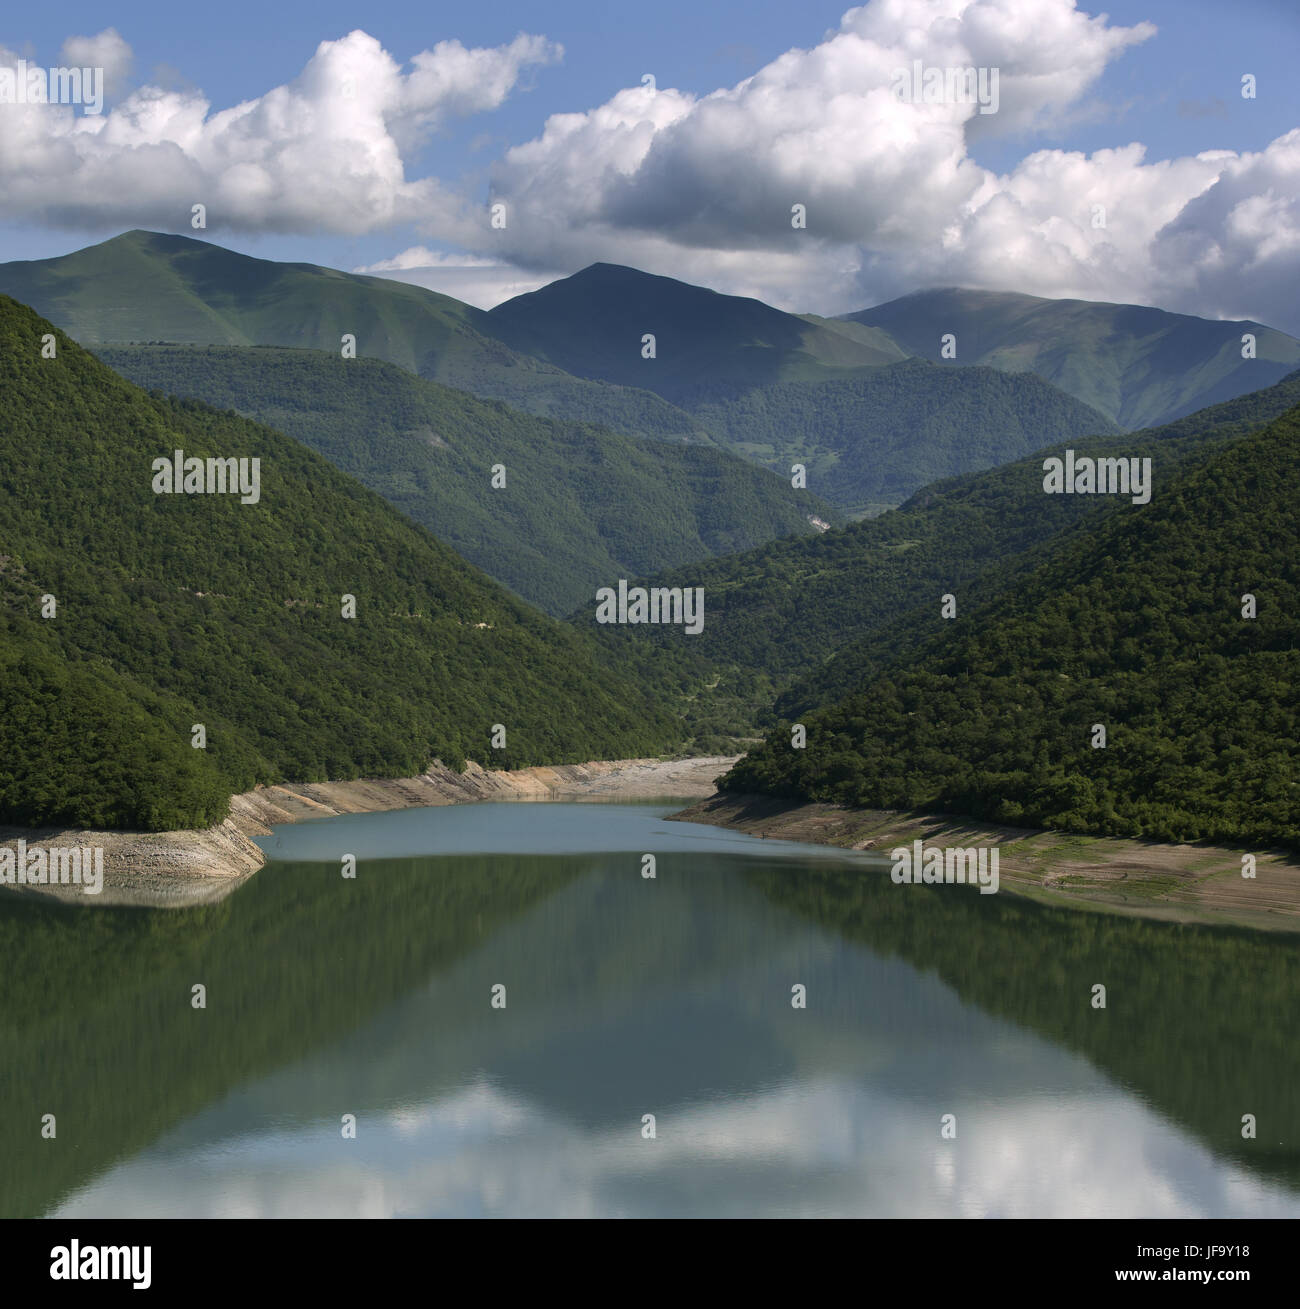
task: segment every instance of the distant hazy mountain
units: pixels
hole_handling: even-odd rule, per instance
[[[716,447],[638,440],[595,426],[538,418],[425,380],[379,359],[342,360],[337,354],[263,347],[144,346],[99,348],[99,358],[142,387],[193,398],[255,418],[305,443],[381,495],[489,574],[554,615],[564,615],[618,578],[654,572],[758,545],[777,536],[816,531],[809,518],[837,522],[837,513],[813,494]],[[492,488],[490,470],[499,463],[505,470],[505,487]]]
[[[786,313],[758,301],[602,263],[484,312],[418,286],[306,265],[253,259],[201,241],[136,231],[58,259],[0,265],[0,290],[25,300],[86,344],[159,343],[293,346],[339,354],[344,335],[355,336],[358,355],[380,358],[431,379],[542,416],[604,425],[625,434],[724,447],[789,479],[795,464],[806,465],[809,489],[847,512],[874,512],[936,479],[1012,460],[1050,442],[1151,425],[1271,383],[1300,363],[1300,342],[1257,325],[1218,323],[1145,309],[972,292],[927,292],[838,321]],[[923,367],[911,356],[936,357],[941,332],[955,333],[959,361],[988,368]],[[1256,327],[1258,359],[1240,360],[1242,330]]]
[[[191,401],[168,402],[137,389],[63,335],[54,358],[42,358],[42,338],[54,329],[29,309],[0,296],[0,669],[0,821],[157,829],[208,825],[225,815],[229,794],[262,781],[412,774],[434,757],[507,766],[651,754],[675,747],[681,734],[639,684],[603,666],[592,639],[530,608],[311,449],[269,428]],[[228,460],[259,461],[255,496],[230,494]],[[193,484],[167,492],[155,462],[196,460]],[[494,723],[506,726],[505,749],[492,748]],[[205,749],[193,748],[193,724],[206,728]]]
[[[495,338],[487,314],[450,297],[409,284],[304,264],[278,263],[247,256],[190,238],[137,230],[59,258],[0,264],[0,292],[31,306],[84,345],[159,343],[293,346],[341,353],[344,334],[354,336],[358,355],[379,358],[448,385],[507,402],[525,411],[605,424],[628,434],[678,440],[708,440],[693,421],[655,395],[577,379],[542,361],[516,352]]]
[[[883,332],[868,332],[855,336],[826,323],[786,313],[754,299],[728,295],[623,266],[597,263],[571,276],[505,302],[488,312],[494,331],[504,342],[579,376],[643,387],[681,405],[736,395],[785,380],[822,380],[841,375],[845,370],[896,362],[906,356]],[[646,358],[645,336],[654,336],[654,358]]]
[[[941,336],[955,334],[957,365],[985,365],[1009,371],[1031,371],[1129,429],[1165,424],[1196,410],[1272,384],[1300,365],[1300,341],[1257,322],[1209,320],[1147,307],[1075,300],[1051,300],[1016,293],[947,289],[917,293],[844,317],[847,321],[886,332],[906,353],[941,362]],[[1242,359],[1242,336],[1248,332],[1256,337],[1256,359]]]
[[[1018,458],[1048,442],[1117,432],[1110,419],[1032,374],[1011,375],[991,368],[945,369],[915,357],[886,366],[860,369],[837,380],[780,382],[734,398],[698,403],[692,414],[731,449],[786,472],[797,462],[808,467],[808,485],[848,512],[894,506],[929,482],[969,471],[990,468]]]
[[[722,294],[616,265],[596,264],[568,278],[499,305],[488,314],[494,329],[507,343],[582,376],[643,387],[682,407],[726,447],[789,475],[793,463],[805,464],[812,488],[846,510],[878,508],[898,502],[932,479],[1015,459],[1053,439],[1116,431],[1111,420],[1035,377],[934,369],[913,361],[883,332],[860,324],[785,313],[756,300]],[[645,337],[653,336],[654,358],[646,358]]]

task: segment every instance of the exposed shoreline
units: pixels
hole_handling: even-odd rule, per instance
[[[883,853],[918,839],[934,845],[998,845],[1002,891],[1060,905],[1171,920],[1300,932],[1300,857],[1279,851],[1256,851],[1256,878],[1241,877],[1241,851],[1206,845],[1175,845],[1008,827],[942,816],[922,816],[716,792],[713,781],[735,761],[731,756],[710,756],[671,760],[637,759],[495,771],[470,763],[462,774],[437,763],[420,777],[274,785],[232,797],[230,817],[213,828],[152,833],[0,827],[0,846],[101,846],[104,851],[103,890],[92,896],[79,886],[0,886],[3,891],[79,904],[181,907],[215,902],[228,895],[268,862],[254,838],[267,835],[278,825],[348,814],[491,801],[658,798],[692,802],[671,818],[722,826],[757,836]]]
[[[287,784],[263,787],[232,797],[230,817],[212,828],[149,833],[59,828],[25,829],[0,826],[0,848],[24,839],[29,846],[103,847],[103,889],[91,895],[78,885],[32,886],[0,885],[2,891],[85,905],[180,907],[214,902],[231,893],[267,861],[253,838],[269,834],[275,825],[348,814],[499,800],[662,798],[678,801],[715,794],[714,779],[729,768],[735,757],[715,756],[672,760],[634,759],[491,772],[471,762],[461,774],[436,762],[425,774],[411,778]]]
[[[1051,904],[1179,921],[1300,933],[1300,857],[1283,851],[1256,850],[1256,877],[1242,878],[1241,851],[1204,844],[1179,845],[1002,826],[966,819],[847,808],[771,797],[719,793],[705,799],[672,816],[679,820],[719,825],[757,836],[886,853],[917,840],[940,846],[998,845],[1001,890]]]

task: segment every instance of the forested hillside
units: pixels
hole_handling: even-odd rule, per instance
[[[0,382],[6,402],[0,421],[0,821],[159,829],[210,824],[225,814],[230,793],[273,778],[315,779],[415,773],[432,758],[509,766],[637,755],[672,748],[681,737],[676,725],[633,683],[598,663],[590,637],[538,614],[317,454],[272,429],[194,402],[167,403],[132,386],[25,307],[0,296]],[[178,450],[188,457],[261,460],[257,502],[229,494],[156,494],[154,461]],[[495,724],[507,728],[506,749],[490,746]],[[194,724],[206,729],[206,749],[192,747]],[[43,338],[56,341],[56,358],[42,358]]]
[[[841,703],[806,715],[807,749],[792,749],[789,728],[777,729],[730,773],[724,785],[872,807],[950,812],[1018,824],[1164,839],[1300,845],[1300,521],[1293,500],[1300,470],[1300,409],[1293,409],[1256,434],[1236,438],[1204,462],[1160,483],[1150,504],[1102,514],[1068,537],[1033,572],[947,623],[915,649],[897,657]]]
[[[595,426],[542,419],[438,385],[375,359],[344,360],[336,354],[273,347],[99,347],[98,357],[139,386],[200,400],[263,421],[310,446],[527,600],[560,617],[621,577],[645,574],[756,546],[779,536],[814,532],[810,517],[836,522],[836,511],[806,490],[717,448],[636,440]],[[493,487],[492,469],[502,467],[505,485]]]
[[[941,627],[940,596],[954,593],[962,610],[1012,585],[1072,531],[1083,531],[1095,517],[1128,512],[1136,507],[1104,496],[1052,496],[1042,493],[1042,453],[1006,466],[941,482],[924,489],[895,511],[806,539],[790,539],[647,579],[647,585],[705,587],[707,623],[687,651],[700,692],[691,709],[719,730],[742,731],[775,709],[784,717],[842,698],[864,682],[871,672]],[[1078,454],[1151,456],[1158,489],[1183,466],[1195,466],[1232,440],[1262,427],[1300,403],[1300,372],[1275,386],[1200,412],[1176,423],[1129,436],[1072,443]],[[634,652],[652,676],[657,665],[682,665],[682,646],[659,628],[600,629],[599,638],[616,649]],[[591,605],[574,613],[575,625],[591,627]]]

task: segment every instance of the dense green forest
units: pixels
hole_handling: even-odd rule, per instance
[[[928,486],[895,511],[808,538],[777,540],[757,549],[647,578],[646,585],[703,585],[707,622],[688,650],[697,684],[707,687],[693,703],[693,713],[712,719],[713,730],[742,731],[763,719],[774,702],[784,716],[843,697],[865,681],[869,671],[940,626],[939,596],[958,594],[963,613],[972,602],[1013,584],[1069,531],[1083,530],[1095,517],[1127,510],[1107,497],[1044,495],[1041,454],[994,469],[970,474]],[[1300,403],[1300,372],[1271,388],[1218,405],[1166,427],[1120,437],[1071,443],[1079,453],[1153,456],[1158,481],[1205,459],[1229,441],[1259,428]],[[660,628],[599,628],[598,639],[638,660],[652,678],[657,664],[682,667],[681,643]],[[589,605],[574,614],[573,623],[590,628],[593,616]]]
[[[681,729],[639,686],[598,658],[591,637],[534,611],[313,451],[267,427],[192,401],[166,402],[131,385],[26,308],[0,296],[0,382],[6,399],[0,438],[0,819],[30,825],[57,823],[154,829],[206,825],[226,814],[229,795],[260,781],[413,774],[436,756],[456,766],[468,759],[503,767],[658,753],[679,744]],[[178,449],[188,456],[261,459],[260,499],[247,505],[230,494],[155,494],[153,461]],[[191,727],[206,727],[207,749],[192,748]],[[493,725],[507,728],[506,749],[491,748]],[[42,358],[42,338],[57,340],[57,358]],[[356,618],[342,616],[346,595],[355,596]]]
[[[274,347],[100,347],[98,357],[141,387],[192,398],[257,419],[298,439],[377,492],[456,551],[531,602],[558,616],[593,598],[596,587],[759,545],[777,536],[813,532],[809,516],[836,522],[836,511],[806,490],[717,448],[638,440],[588,425],[542,419],[433,383],[377,359],[344,360],[337,354]],[[492,488],[491,471],[498,463],[505,468],[505,487]]]
[[[1100,516],[1125,513],[1133,507],[1125,500],[1104,496],[1055,496],[1042,493],[1042,452],[1014,465],[928,488],[908,503],[915,520],[926,522],[930,535],[931,563],[939,567],[924,577],[917,575],[911,600],[879,615],[866,631],[838,644],[831,655],[808,664],[777,700],[776,711],[785,716],[839,700],[867,681],[870,673],[943,626],[937,596],[959,593],[963,612],[994,599],[1079,533],[1090,532]],[[1163,427],[1103,441],[1075,443],[1076,453],[1096,458],[1132,456],[1152,458],[1157,484],[1202,464],[1231,441],[1256,430],[1300,404],[1300,372],[1273,387],[1220,404]]]
[[[1300,615],[1300,525],[1293,500],[1300,473],[1300,409],[1293,409],[1258,433],[1236,438],[1197,465],[1160,481],[1150,504],[1106,512],[1062,540],[1034,570],[899,653],[845,701],[806,715],[807,749],[794,749],[788,727],[776,729],[729,774],[724,785],[872,807],[962,813],[1015,824],[1159,839],[1273,843],[1300,849]],[[1242,616],[1248,594],[1258,606],[1256,617]],[[1097,724],[1105,727],[1104,748],[1097,748]]]

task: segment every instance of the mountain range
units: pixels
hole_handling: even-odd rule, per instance
[[[1001,352],[969,368],[917,363],[946,326],[951,307],[935,301],[931,327],[923,329],[914,313],[894,336],[887,326],[788,313],[746,297],[730,296],[620,266],[599,264],[486,312],[414,285],[313,266],[254,259],[193,238],[135,231],[63,257],[0,265],[0,291],[24,301],[88,346],[157,343],[308,348],[339,355],[348,336],[361,356],[379,358],[435,381],[535,415],[605,426],[628,436],[719,446],[792,479],[803,464],[808,489],[850,514],[878,512],[933,480],[1015,459],[1049,441],[1118,431],[1132,413],[1168,410],[1171,392],[1185,409],[1276,381],[1278,361],[1300,345],[1265,328],[1254,371],[1219,355],[1199,368],[1199,390],[1175,378],[1187,370],[1174,344],[1125,367],[1128,400],[1114,404],[1107,388],[1071,388],[1093,355],[1076,368],[1060,363],[1071,334],[1053,320],[1024,317],[1022,347],[1045,360],[1034,373],[1006,354],[1014,322],[1000,334]],[[1184,329],[1230,343],[1233,327],[1167,315]],[[1127,358],[1142,347],[1117,329],[1106,341],[1107,357]]]
[[[0,288],[18,288],[101,351],[98,359],[27,307],[0,296],[0,362],[8,407],[0,424],[0,717],[0,818],[26,823],[193,827],[221,817],[230,794],[261,781],[413,773],[433,758],[508,766],[643,754],[770,733],[729,775],[727,786],[861,805],[942,809],[1003,821],[1172,839],[1296,842],[1295,677],[1295,442],[1300,433],[1300,372],[1285,369],[1296,341],[1254,323],[1215,323],[1154,310],[958,291],[925,293],[837,321],[601,264],[486,313],[405,284],[250,258],[185,238],[132,233],[62,259],[0,266]],[[592,589],[625,578],[706,592],[704,631],[595,625]],[[1151,502],[1043,494],[1043,460],[1068,448],[1078,456],[1151,460]],[[258,497],[159,494],[149,469],[176,450],[202,459],[258,460],[267,477]],[[940,325],[957,337],[957,360],[921,358]],[[1105,750],[1080,741],[1100,721],[1112,731]],[[790,749],[788,722],[806,725],[807,748]],[[896,511],[848,523],[844,518],[902,502]],[[338,349],[355,330],[357,359]]]
[[[163,343],[245,346],[273,345],[321,350],[340,355],[345,334],[355,338],[357,354],[388,361],[427,378],[535,413],[606,424],[628,434],[675,440],[708,440],[688,417],[649,392],[639,393],[579,379],[539,360],[512,350],[492,334],[487,314],[450,297],[393,280],[352,274],[308,264],[281,263],[250,257],[192,238],[135,230],[62,257],[0,264],[0,292],[30,306],[84,345]]]

